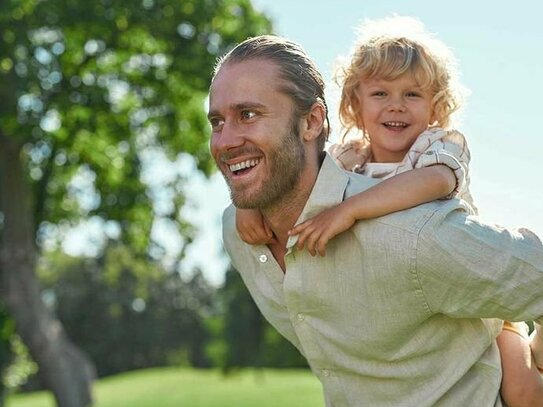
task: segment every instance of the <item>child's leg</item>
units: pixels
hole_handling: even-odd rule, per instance
[[[514,323],[504,322],[504,329],[497,339],[498,344],[502,361],[503,376],[501,390],[502,397],[508,407],[543,407],[543,380],[535,364],[535,362],[531,353],[527,334],[527,330],[523,327],[524,323]]]
[[[537,366],[540,372],[543,373],[543,326],[536,323],[535,326],[535,331],[533,334],[530,344],[533,355]]]

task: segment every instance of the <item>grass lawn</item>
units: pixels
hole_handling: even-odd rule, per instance
[[[196,370],[188,368],[158,368],[127,373],[100,380],[95,385],[94,389],[96,402],[94,407],[278,407],[324,407],[320,383],[309,371],[301,370],[247,369],[225,376],[216,370]],[[55,407],[54,399],[48,392],[14,395],[8,398],[6,407]]]

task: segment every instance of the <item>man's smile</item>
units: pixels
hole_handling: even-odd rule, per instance
[[[228,165],[230,171],[236,175],[237,175],[244,170],[249,169],[256,166],[261,160],[262,159],[250,159],[237,163]]]

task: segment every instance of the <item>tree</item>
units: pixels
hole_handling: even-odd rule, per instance
[[[247,36],[270,32],[270,21],[255,11],[248,0],[106,0],[88,1],[66,0],[7,0],[0,3],[0,174],[0,295],[22,338],[39,367],[42,380],[53,392],[59,406],[83,406],[92,403],[90,384],[94,375],[92,363],[67,337],[57,318],[44,305],[35,275],[36,260],[46,242],[80,220],[91,218],[114,222],[119,232],[118,238],[140,253],[147,253],[157,244],[150,239],[150,231],[157,216],[167,219],[182,233],[187,233],[188,224],[177,215],[184,202],[177,179],[170,184],[173,197],[167,209],[160,212],[153,206],[151,189],[141,181],[142,150],[156,148],[173,157],[180,152],[190,153],[195,159],[199,170],[209,173],[211,166],[207,145],[208,130],[203,109],[212,67],[217,56]]]
[[[262,366],[264,332],[266,325],[265,320],[253,301],[238,272],[231,267],[226,273],[224,286],[221,291],[221,296],[225,306],[224,319],[224,339],[227,344],[223,370],[227,372],[232,368],[238,367],[255,366]]]
[[[179,273],[165,271],[159,262],[140,256],[124,245],[112,241],[101,256],[94,258],[73,257],[60,252],[49,253],[41,258],[38,275],[51,304],[70,336],[96,363],[97,372],[99,377],[135,369],[176,364],[184,364],[196,367],[208,367],[209,363],[203,351],[206,345],[208,335],[203,322],[204,317],[213,311],[215,290],[206,283],[201,274],[195,274],[191,279],[182,279]]]
[[[233,368],[250,366],[261,367],[307,367],[307,362],[294,346],[278,333],[263,317],[252,299],[239,274],[235,269],[230,268],[227,272],[224,287],[221,288],[220,297],[225,309],[224,316],[223,336],[225,343],[225,354],[221,360],[223,370],[227,372]]]

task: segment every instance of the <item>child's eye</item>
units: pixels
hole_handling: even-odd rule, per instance
[[[376,98],[382,98],[386,97],[387,93],[383,90],[377,90],[370,93],[370,96]]]
[[[244,110],[242,111],[241,112],[241,118],[244,120],[249,120],[255,117],[256,116],[256,112],[249,110]]]
[[[407,92],[406,96],[409,97],[420,97],[421,95],[420,93],[416,92]]]

